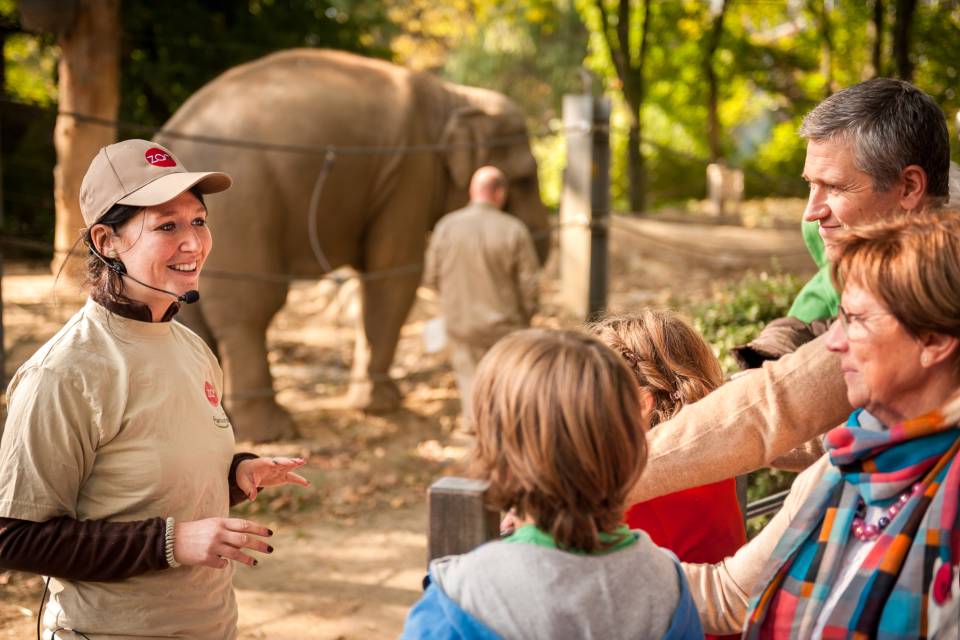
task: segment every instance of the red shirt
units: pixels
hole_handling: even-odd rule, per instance
[[[729,479],[720,482],[693,488],[632,505],[627,511],[626,520],[631,529],[643,529],[657,545],[668,549],[675,553],[681,561],[697,563],[714,563],[734,554],[746,541],[745,528],[736,493],[736,479]],[[711,636],[706,638],[739,638],[739,635],[727,636]]]

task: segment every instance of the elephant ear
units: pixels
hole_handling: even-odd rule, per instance
[[[474,171],[481,166],[488,152],[488,148],[481,146],[486,113],[475,107],[463,107],[453,112],[446,124],[442,139],[445,146],[449,147],[446,151],[447,168],[456,187],[466,189]]]

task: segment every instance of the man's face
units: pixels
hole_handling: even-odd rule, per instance
[[[805,221],[818,221],[820,226],[819,232],[825,244],[828,258],[833,259],[833,243],[845,227],[856,227],[876,221],[887,213],[901,209],[899,184],[894,184],[888,191],[880,192],[874,190],[871,176],[857,168],[854,161],[852,145],[843,138],[820,141],[808,140],[803,176],[810,188],[808,203],[803,216]]]

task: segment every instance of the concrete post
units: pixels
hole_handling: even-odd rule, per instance
[[[707,167],[708,201],[708,212],[712,215],[722,219],[729,217],[733,219],[737,218],[739,207],[743,200],[744,192],[744,175],[742,170],[735,168],[729,167],[721,163],[711,163]],[[734,205],[731,211],[730,204]]]
[[[583,95],[566,95],[563,101],[563,116],[567,147],[567,160],[560,211],[560,270],[562,303],[575,317],[587,319],[600,315],[606,308],[608,259],[609,173],[610,148],[609,143],[609,120],[611,108],[609,99]]]

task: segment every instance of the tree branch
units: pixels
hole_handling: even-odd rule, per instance
[[[600,15],[602,32],[616,70],[622,85],[625,86],[628,80],[628,64],[619,45],[619,40],[610,25],[609,16],[604,5],[604,0],[595,0],[595,6]]]

